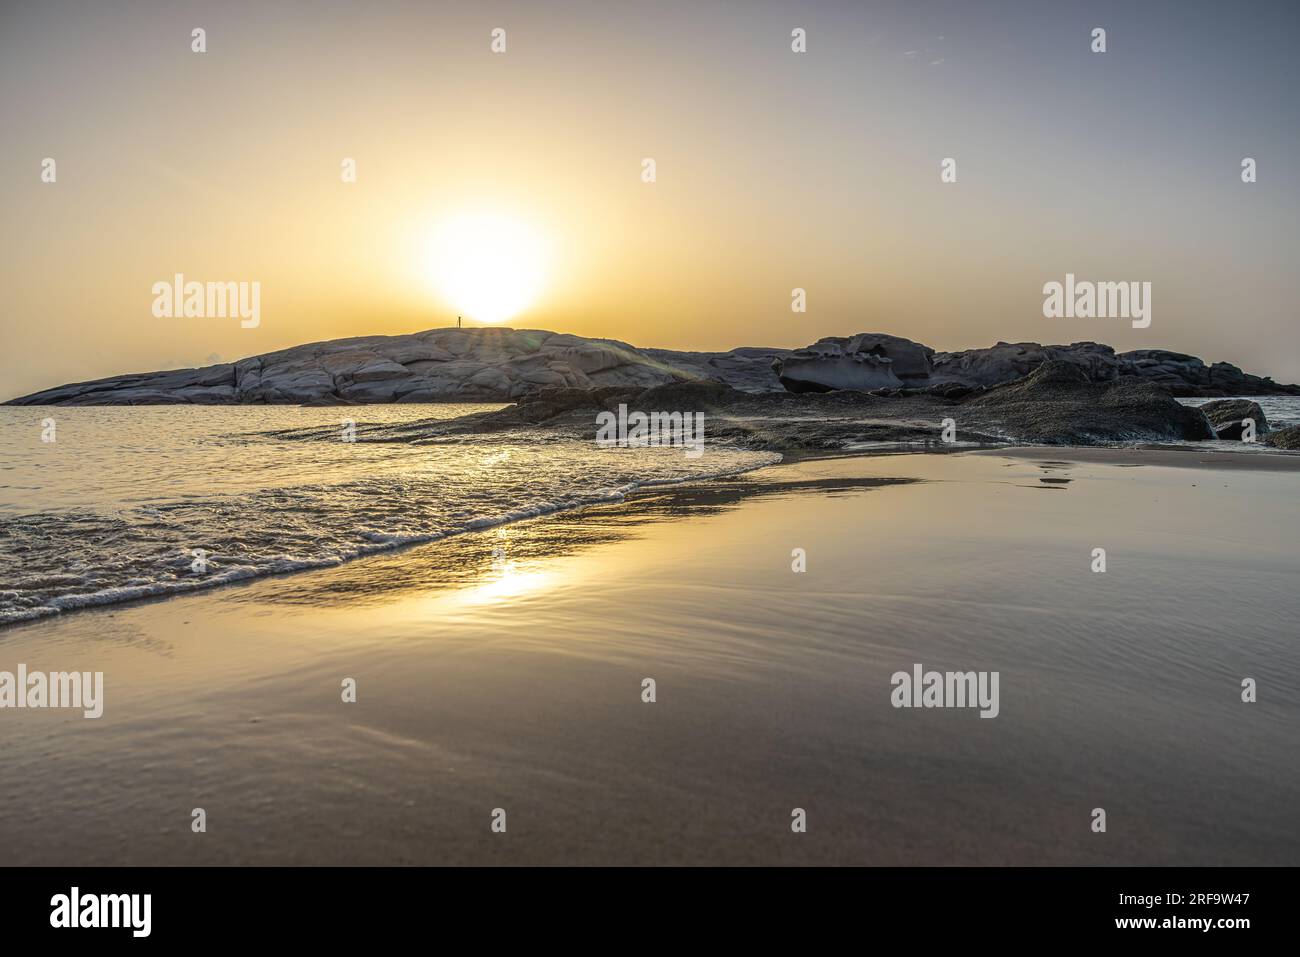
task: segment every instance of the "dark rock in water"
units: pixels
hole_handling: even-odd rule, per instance
[[[1240,441],[1245,437],[1246,431],[1243,422],[1238,420],[1233,421],[1216,426],[1212,424],[1216,439],[1226,441]],[[1258,431],[1254,434],[1259,435]]]
[[[1204,413],[1219,439],[1226,440],[1241,440],[1245,430],[1244,421],[1251,418],[1255,424],[1255,434],[1261,436],[1271,428],[1259,403],[1245,399],[1212,401],[1199,406],[1200,411]]]
[[[907,339],[878,333],[865,333],[850,337],[829,337],[773,361],[773,368],[781,384],[790,392],[801,393],[849,390],[868,392],[900,388],[909,382],[923,382],[929,378],[931,349]]]
[[[992,388],[960,405],[960,414],[955,414],[959,436],[964,427],[995,429],[1019,440],[1056,445],[1083,445],[1128,441],[1201,440],[1214,438],[1214,433],[1203,413],[1178,403],[1168,392],[1153,384],[1129,377],[1102,383],[1091,382],[1079,365],[1054,359],[1044,363],[1023,379]]]
[[[1266,445],[1283,450],[1300,450],[1300,424],[1271,432],[1264,440]]]

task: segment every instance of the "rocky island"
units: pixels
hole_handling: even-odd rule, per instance
[[[1000,342],[988,348],[943,353],[903,337],[876,333],[822,339],[802,349],[743,347],[724,352],[682,352],[537,330],[501,328],[442,328],[401,336],[369,336],[313,343],[203,368],[124,375],[66,385],[10,400],[11,405],[291,404],[328,405],[470,401],[518,403],[509,409],[430,424],[428,438],[461,430],[537,426],[588,428],[591,411],[624,403],[646,408],[697,408],[712,414],[710,440],[725,439],[753,447],[830,448],[860,442],[933,438],[942,420],[951,418],[970,440],[1064,444],[1241,438],[1243,419],[1253,417],[1260,436],[1282,448],[1294,448],[1293,428],[1271,434],[1259,406],[1210,403],[1196,410],[1176,401],[1180,397],[1300,395],[1300,387],[1245,373],[1235,365],[1157,349],[1120,353],[1094,341],[1059,345]]]

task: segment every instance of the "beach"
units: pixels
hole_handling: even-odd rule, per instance
[[[0,797],[0,860],[5,864],[451,864],[1294,865],[1300,862],[1300,770],[1292,759],[1300,725],[1295,472],[1300,456],[1034,447],[1030,449],[803,459],[728,478],[642,489],[621,500],[541,516],[294,575],[268,577],[162,600],[73,611],[0,631],[0,669],[103,671],[103,717],[65,710],[15,710],[0,714],[6,785]],[[914,668],[999,673],[999,713],[985,720],[974,708],[897,708],[891,702],[891,676]],[[1242,679],[1257,683],[1258,701],[1242,702]],[[1106,810],[1106,832],[1092,829],[1095,808]],[[806,833],[791,830],[796,808],[805,812]],[[206,831],[193,831],[194,809],[203,808]],[[1105,549],[1106,571],[1094,571],[1096,548]]]

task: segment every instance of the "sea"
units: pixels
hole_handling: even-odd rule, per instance
[[[336,565],[354,558],[558,511],[618,500],[638,488],[736,474],[781,460],[775,453],[713,448],[693,459],[680,447],[611,447],[523,432],[455,437],[428,444],[365,441],[366,428],[449,418],[501,408],[500,404],[401,405],[336,408],[273,406],[3,407],[0,415],[0,626],[82,608],[203,589],[247,579]],[[272,433],[316,428],[325,438],[290,440]],[[355,422],[359,441],[344,441],[348,421]]]
[[[639,488],[738,474],[780,461],[779,454],[712,446],[696,459],[679,448],[618,448],[526,431],[447,437],[431,443],[365,440],[368,428],[409,425],[503,408],[497,403],[316,408],[271,406],[0,407],[0,626],[84,608],[192,591],[243,580],[341,564],[351,559],[567,509],[619,500]],[[1300,423],[1300,397],[1258,399],[1273,427]],[[1200,443],[1221,452],[1249,448],[1241,442]],[[315,439],[288,439],[278,432],[315,429]],[[359,442],[344,441],[348,421],[355,421]]]

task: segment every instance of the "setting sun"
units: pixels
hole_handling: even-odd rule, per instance
[[[534,303],[544,284],[548,259],[547,245],[539,233],[525,223],[495,214],[464,214],[439,222],[432,236],[429,258],[432,279],[439,294],[447,304],[469,319],[485,323],[498,323],[511,319]]]

